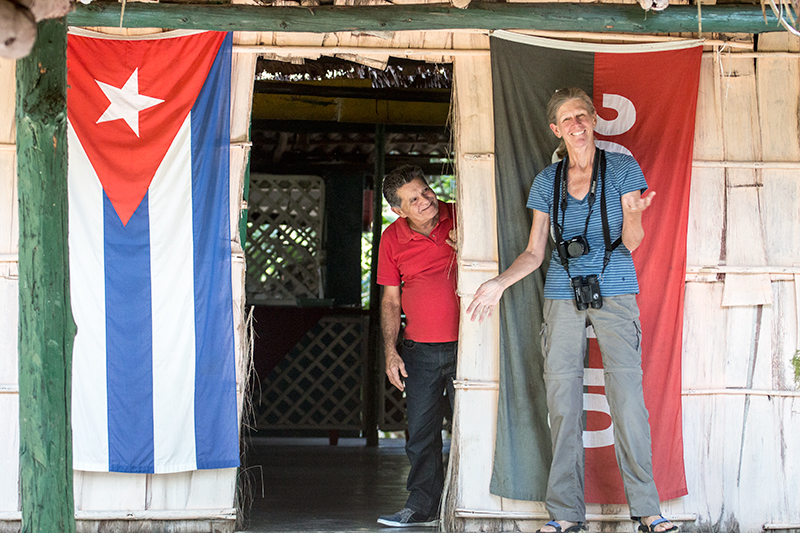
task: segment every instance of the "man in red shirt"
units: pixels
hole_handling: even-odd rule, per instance
[[[454,205],[440,202],[428,185],[420,167],[405,165],[394,170],[383,179],[383,193],[392,210],[400,217],[385,230],[381,238],[378,262],[377,283],[383,286],[381,306],[381,327],[384,343],[386,373],[391,383],[406,394],[408,430],[406,449],[411,465],[406,487],[411,492],[405,507],[396,513],[379,517],[378,522],[391,527],[435,526],[444,480],[441,431],[443,422],[442,397],[445,390],[452,406],[454,396],[453,381],[455,376],[459,319],[459,299],[456,292],[455,212]],[[396,349],[403,310],[407,316],[400,355]]]

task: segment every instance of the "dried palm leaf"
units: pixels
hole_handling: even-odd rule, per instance
[[[774,14],[778,19],[779,23],[788,31],[794,35],[800,36],[800,27],[798,27],[798,13],[800,13],[800,5],[798,5],[798,0],[777,0],[777,5],[775,0],[761,0],[763,10],[766,2],[768,2]]]

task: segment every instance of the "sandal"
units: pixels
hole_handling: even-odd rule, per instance
[[[673,524],[672,527],[659,531],[656,530],[655,527],[661,524],[668,523],[672,523],[661,515],[659,515],[659,518],[655,519],[649,526],[644,523],[640,517],[638,531],[644,533],[664,533],[677,532],[679,528],[677,525]]]
[[[584,522],[578,522],[576,525],[568,527],[568,528],[562,531],[562,526],[558,522],[554,521],[549,521],[544,525],[553,527],[557,531],[554,533],[585,533]],[[540,529],[535,532],[538,533],[553,533],[551,532],[544,532]]]

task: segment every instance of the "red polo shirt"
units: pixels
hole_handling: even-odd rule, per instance
[[[454,223],[454,205],[439,201],[439,221],[428,237],[411,230],[405,218],[399,218],[384,231],[381,237],[378,264],[377,283],[386,286],[401,286],[402,306],[406,316],[405,338],[424,343],[457,341],[458,337],[459,315],[459,298],[456,292],[457,273],[456,252],[446,241]]]

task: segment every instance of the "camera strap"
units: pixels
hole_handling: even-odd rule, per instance
[[[585,239],[588,232],[589,220],[593,211],[593,207],[599,181],[601,184],[601,215],[605,250],[601,278],[611,258],[613,252],[622,242],[621,237],[611,244],[605,193],[605,177],[607,164],[604,150],[596,148],[591,181],[588,197],[589,212],[587,216],[583,235]],[[565,213],[568,203],[568,186],[567,179],[569,164],[568,156],[566,156],[557,164],[554,186],[553,218],[554,234],[557,245],[557,253],[569,277],[568,259],[564,254],[558,243],[563,242],[562,228],[564,223]],[[561,223],[558,222],[558,213],[559,207],[561,212]]]
[[[557,165],[554,184],[554,197],[552,217],[555,241],[558,255],[563,266],[569,276],[568,260],[562,252],[561,247],[559,243],[563,242],[563,238],[560,226],[558,222],[558,212],[559,206],[561,206],[562,216],[562,224],[563,222],[563,213],[566,209],[566,197],[564,197],[564,204],[560,203],[562,183],[566,183],[566,176],[562,177],[562,170],[568,168],[568,165],[564,165],[565,160],[568,163],[568,156],[565,156]]]
[[[621,235],[611,244],[605,192],[606,188],[605,184],[606,162],[605,151],[601,149],[600,153],[601,179],[603,182],[601,190],[601,216],[603,228],[603,233],[605,248],[603,263],[603,267],[601,273],[600,278],[602,278],[604,272],[611,259],[612,253],[622,242]]]

